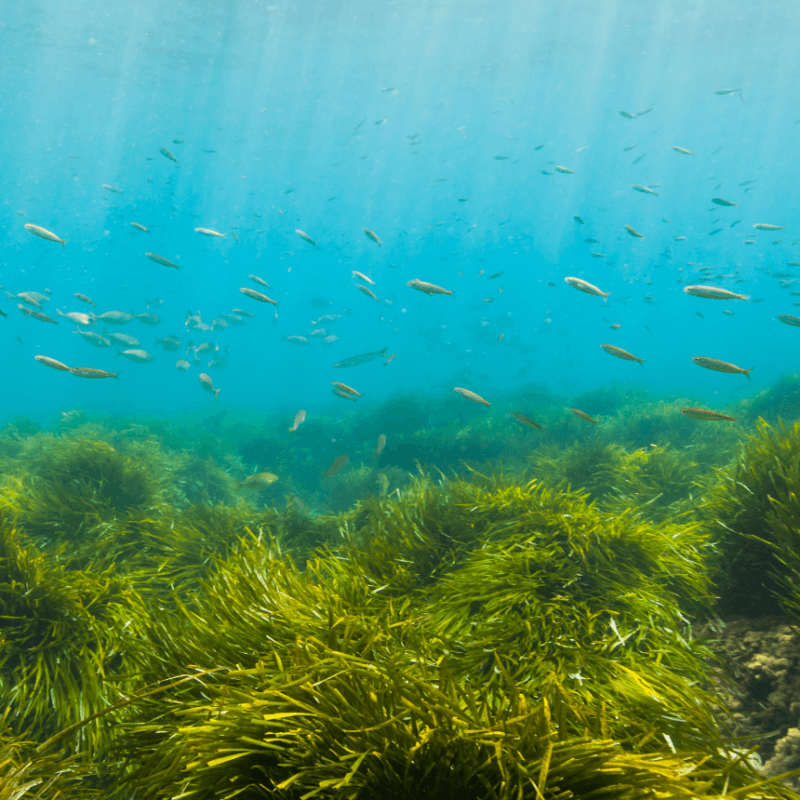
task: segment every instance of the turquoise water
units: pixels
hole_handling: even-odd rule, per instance
[[[793,214],[795,152],[800,123],[795,97],[799,19],[793,3],[695,2],[560,2],[354,2],[6,3],[1,6],[0,224],[4,230],[0,280],[7,291],[47,293],[42,309],[58,326],[23,315],[14,298],[0,301],[5,383],[0,418],[26,415],[46,424],[66,411],[173,418],[216,411],[286,415],[287,428],[298,409],[334,417],[414,392],[438,401],[462,386],[492,402],[492,409],[468,404],[470,413],[504,413],[510,397],[534,386],[569,399],[616,382],[719,409],[796,371],[799,330],[776,320],[795,311],[794,261],[800,262],[800,232]],[[134,336],[155,361],[137,364],[86,341],[56,312],[155,312],[162,321],[152,328],[138,320],[105,329]],[[710,300],[687,296],[682,288],[702,280],[764,302]],[[36,363],[34,355],[120,374],[118,379],[89,380]],[[188,310],[208,324],[235,307],[256,316],[203,334],[185,327]],[[689,360],[699,355],[754,369],[752,378],[702,369]],[[385,348],[397,358],[336,370],[333,363]],[[189,342],[215,345],[184,373],[175,368]],[[573,275],[611,292],[607,302],[566,285]],[[344,382],[362,394],[355,405],[331,394],[331,380]],[[455,293],[428,296],[407,286],[412,278],[432,282]],[[600,344],[614,344],[645,360],[642,365],[603,353]],[[40,225],[65,240],[65,246],[30,235],[24,224]],[[153,338],[180,336],[181,350],[165,353]],[[264,292],[278,304],[260,303],[240,293],[241,286]],[[199,373],[208,373],[220,397],[202,391]],[[163,267],[144,256],[156,252],[181,268]],[[219,239],[194,232],[198,226],[225,234]],[[223,368],[208,368],[211,357],[228,359]],[[95,309],[74,298],[75,291],[92,298]],[[268,290],[248,278],[253,273],[271,284]],[[536,406],[515,409],[536,416]]]

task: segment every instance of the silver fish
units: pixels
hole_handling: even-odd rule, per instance
[[[334,368],[342,368],[358,366],[369,362],[376,359],[386,357],[388,348],[386,347],[381,350],[376,352],[368,352],[351,357],[333,365]]]

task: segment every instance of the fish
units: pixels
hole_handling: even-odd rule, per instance
[[[129,224],[133,227],[144,232],[149,233],[149,230],[143,225],[139,223],[135,222],[130,222]]]
[[[97,316],[97,319],[109,324],[120,325],[127,324],[135,318],[135,315],[120,311],[115,310],[109,311]]]
[[[150,312],[144,312],[136,315],[135,316],[136,319],[146,325],[153,326],[160,324],[162,320],[157,314]]]
[[[165,351],[175,351],[180,349],[181,345],[181,339],[176,336],[171,335],[161,338],[155,337],[155,346],[162,345]]]
[[[651,107],[639,112],[637,112],[636,117],[639,117],[647,114],[651,112],[656,107]]]
[[[730,89],[728,90],[721,90],[715,91],[715,95],[723,96],[741,92],[741,89]]]
[[[361,284],[356,284],[356,288],[358,288],[361,292],[375,300],[379,302],[379,298],[367,287]]]
[[[386,347],[379,351],[363,353],[344,360],[333,365],[334,368],[344,368],[358,366],[369,362],[375,359],[386,357],[388,348]]]
[[[113,186],[114,185],[103,184],[102,187],[103,188],[111,192],[121,194],[124,192]]]
[[[138,363],[149,363],[155,360],[154,356],[146,351],[138,349],[118,350],[117,356],[122,355],[129,359]]]
[[[636,184],[632,184],[631,188],[639,192],[653,195],[658,196],[657,192],[650,188],[642,185]]]
[[[355,402],[357,398],[347,393],[337,389],[331,390],[333,394],[343,399],[346,399]]]
[[[300,410],[295,415],[292,427],[288,428],[289,432],[294,433],[305,420],[306,418],[306,410]]]
[[[629,225],[625,225],[625,230],[632,236],[638,238],[644,238],[644,236],[636,231],[633,227]]]
[[[769,224],[761,223],[753,224],[753,228],[759,230],[768,231],[772,231],[785,230],[785,226],[780,226]]]
[[[160,147],[159,152],[165,157],[178,164],[178,161],[172,153],[168,150],[166,148]]]
[[[286,341],[287,341],[293,344],[302,345],[306,345],[310,343],[307,337],[296,335],[290,335],[285,337]]]
[[[709,421],[728,421],[735,422],[736,418],[712,411],[704,409],[691,407],[682,409],[680,413],[687,417],[693,419]]]
[[[607,298],[610,294],[610,292],[604,292],[594,285],[576,277],[565,277],[564,280],[571,286],[583,292],[591,295],[603,297],[604,301],[607,302]]]
[[[211,237],[224,238],[226,234],[215,231],[211,229],[200,227],[196,227],[194,231],[206,236]]]
[[[361,393],[357,391],[351,387],[345,384],[339,382],[333,381],[332,385],[339,390],[354,396],[361,397]]]
[[[736,203],[720,198],[712,198],[711,202],[712,202],[720,206],[727,207],[739,207]]]
[[[496,155],[495,154],[494,159],[499,161],[503,160],[507,160],[509,158],[508,156]]]
[[[521,413],[515,411],[511,411],[510,414],[522,425],[539,429],[542,429],[542,426],[533,421],[532,419]]]
[[[325,478],[331,477],[341,471],[345,467],[349,460],[349,456],[345,454],[346,455],[341,455],[336,458],[329,467],[327,471],[323,473]]]
[[[504,274],[501,270],[501,272],[497,272],[489,276],[488,276],[487,280],[489,280],[496,279],[500,277]]]
[[[504,333],[500,333],[497,340],[498,344],[502,342],[503,339],[505,334]]]
[[[612,330],[617,330],[621,328],[623,326],[619,323],[614,323],[609,325]]]
[[[377,447],[372,451],[375,461],[376,461],[385,447],[386,443],[386,434],[381,434],[378,439]]]
[[[186,371],[190,369],[191,365],[189,362],[183,359],[181,359],[176,362],[176,368],[181,371]]]
[[[672,149],[679,153],[689,155],[694,155],[696,154],[684,148],[677,146],[673,146]]]
[[[219,358],[215,358],[210,360],[207,365],[209,368],[216,369],[220,369],[225,367],[228,363],[228,359],[223,357]]]
[[[628,112],[624,111],[620,111],[619,114],[625,118],[628,119],[632,120],[636,118],[635,115],[631,114]]]
[[[715,235],[722,231],[723,230],[722,228],[718,228],[711,231],[710,231],[708,235],[711,236]]]
[[[574,171],[566,167],[556,165],[555,167],[554,165],[554,170],[560,173],[565,174],[574,174]]]
[[[704,357],[693,357],[691,360],[699,366],[709,369],[721,372],[743,374],[750,380],[749,372],[754,368],[743,369],[730,363],[716,359]]]
[[[56,320],[54,320],[45,314],[41,312],[33,310],[19,303],[17,306],[22,313],[37,320],[54,324],[58,324]]]
[[[316,247],[316,243],[312,240],[310,236],[300,229],[295,229],[295,233],[310,244]]]
[[[108,333],[104,330],[104,336],[113,341],[132,347],[138,347],[140,343],[138,339],[128,334],[114,332]]]
[[[89,343],[97,347],[107,347],[112,345],[112,341],[108,338],[93,332],[77,329],[72,332],[80,335]]]
[[[96,305],[89,297],[84,294],[75,292],[73,296],[85,303],[86,303],[93,307],[96,307]]]
[[[238,482],[239,486],[239,490],[249,490],[260,491],[266,489],[274,483],[279,480],[278,476],[268,472],[262,472],[253,474],[247,477],[244,481]]]
[[[112,373],[104,370],[92,368],[76,367],[69,370],[71,374],[79,377],[96,379],[107,378],[117,378],[120,373]]]
[[[584,220],[579,216],[573,216],[574,221],[579,224],[583,224],[582,225],[586,224]]]
[[[215,400],[218,400],[218,395],[221,389],[216,389],[214,388],[212,379],[205,373],[200,373],[199,378],[202,389],[214,395]]]
[[[782,314],[777,316],[777,319],[783,323],[793,326],[800,327],[800,317],[789,315]]]
[[[627,361],[637,361],[644,366],[644,358],[638,358],[634,355],[626,350],[624,350],[620,347],[616,347],[612,344],[601,344],[600,346],[610,355],[625,359]]]
[[[590,256],[596,258],[605,258],[607,254],[596,252],[592,252],[591,254],[590,252]]]
[[[265,280],[258,276],[253,274],[249,274],[248,277],[255,282],[270,289],[272,288]]]
[[[96,316],[80,312],[62,312],[60,309],[56,309],[56,315],[63,317],[76,324],[77,325],[85,327],[96,325]]]
[[[454,387],[454,391],[470,401],[488,406],[492,405],[483,398],[475,393],[467,389],[460,387]]]
[[[682,241],[686,241],[688,237],[682,236],[674,236],[672,240],[678,242]]]
[[[163,266],[177,269],[181,268],[177,265],[159,254],[147,252],[145,256],[152,261]]]
[[[351,274],[355,277],[359,278],[365,282],[371,285],[375,285],[374,281],[362,273],[354,270]]]
[[[254,314],[246,310],[238,308],[233,308],[232,311],[236,314],[243,317],[255,318]]]
[[[388,355],[386,360],[383,365],[384,367],[391,363],[397,356],[397,354],[392,354]]]
[[[749,300],[749,295],[735,293],[725,289],[716,287],[701,285],[690,285],[683,288],[684,293],[703,298],[712,299],[733,300],[731,299]]]
[[[595,425],[598,423],[586,413],[576,408],[572,408],[571,410],[573,414],[579,418],[589,422]]]
[[[34,356],[35,360],[44,365],[57,370],[66,371],[70,371],[71,368],[59,361],[42,355]]]
[[[265,295],[247,287],[242,287],[238,290],[242,293],[253,299],[257,300],[261,302],[269,303],[277,306],[277,301],[275,301]]]
[[[382,243],[378,236],[371,230],[365,227],[363,230],[366,236],[381,247]]]
[[[418,279],[414,279],[405,284],[409,287],[416,289],[425,293],[428,295],[435,294],[442,294],[453,295],[453,292],[434,284],[422,281]]]
[[[65,246],[66,241],[60,238],[54,233],[40,226],[29,223],[25,223],[24,228],[31,233],[43,239],[54,242],[57,242]]]

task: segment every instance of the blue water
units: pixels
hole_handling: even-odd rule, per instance
[[[783,374],[798,370],[800,331],[775,320],[797,301],[766,270],[794,272],[786,263],[800,260],[796,211],[800,18],[795,4],[680,0],[663,3],[579,1],[335,2],[7,2],[0,3],[0,281],[8,291],[51,291],[44,312],[60,321],[56,327],[21,315],[14,300],[0,300],[4,383],[0,420],[23,414],[47,421],[70,409],[117,414],[175,415],[227,408],[268,413],[327,412],[346,403],[330,394],[330,380],[357,387],[366,406],[408,391],[450,397],[454,386],[468,387],[503,409],[503,399],[532,384],[567,397],[619,381],[718,407],[771,385]],[[103,310],[146,311],[148,299],[163,298],[160,326],[107,327],[136,336],[157,361],[140,365],[85,343],[55,311],[93,311],[72,297],[85,292]],[[220,370],[174,368],[189,339],[229,348],[229,365]],[[682,293],[702,265],[712,267],[710,283],[762,299],[758,304],[697,299]],[[245,325],[198,336],[183,325],[189,309],[207,322],[237,306],[257,315]],[[40,365],[37,354],[77,366],[119,371],[119,380],[87,380]],[[752,379],[699,369],[692,356],[707,356],[754,368]],[[270,282],[277,308],[242,296],[251,272]],[[349,356],[386,347],[398,357],[344,370],[331,367]],[[578,276],[612,293],[607,303],[568,287],[565,276]],[[297,346],[281,337],[307,334],[323,325],[338,341]],[[445,286],[456,296],[427,296],[405,286],[413,277]],[[604,354],[601,343],[612,343],[646,359],[643,366]],[[185,346],[176,354],[153,348],[153,336],[180,335]],[[67,241],[65,248],[27,233],[24,223],[41,225]],[[352,269],[372,277],[378,302],[358,291]],[[218,402],[200,389],[199,372],[207,371],[221,390]],[[150,262],[143,253],[156,252],[180,265],[177,271]],[[777,234],[752,229],[755,222],[786,226]],[[631,184],[656,185],[657,197],[633,191]],[[196,234],[196,226],[225,233],[221,240]],[[311,324],[326,312],[343,315],[333,323]],[[738,203],[736,209],[714,206],[712,196]],[[363,235],[364,227],[377,232],[381,247]],[[294,230],[306,231],[318,246],[301,241]]]

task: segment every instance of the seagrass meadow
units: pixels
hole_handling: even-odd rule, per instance
[[[273,798],[530,800],[580,798],[793,798],[794,751],[734,736],[725,701],[737,684],[707,639],[692,635],[693,624],[718,633],[732,619],[779,614],[796,621],[800,609],[800,423],[783,421],[771,402],[782,386],[730,409],[741,423],[722,426],[688,420],[669,403],[613,388],[581,400],[599,424],[583,424],[554,401],[541,412],[541,431],[466,418],[422,428],[433,411],[412,395],[392,402],[342,435],[354,456],[340,475],[320,476],[331,454],[311,451],[314,430],[288,435],[280,422],[210,417],[186,423],[69,416],[47,429],[20,418],[0,432],[0,800],[74,798],[215,800]],[[240,485],[249,472],[269,468],[279,480],[255,493]],[[389,430],[388,446],[376,457],[363,442]],[[774,756],[766,772],[756,751]]]

